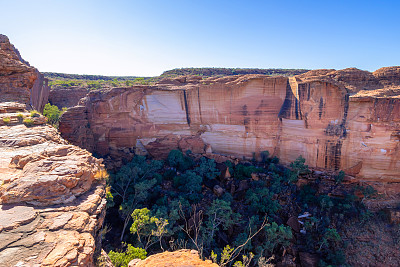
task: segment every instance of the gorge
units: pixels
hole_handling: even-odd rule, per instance
[[[383,195],[385,200],[375,204],[381,207],[396,208],[400,200],[399,166],[400,148],[400,67],[381,68],[373,73],[356,69],[334,70],[316,70],[292,77],[272,77],[260,75],[244,75],[202,79],[198,76],[187,76],[163,80],[152,86],[140,85],[127,88],[116,88],[91,92],[74,107],[69,108],[60,121],[60,132],[64,138],[77,145],[109,159],[115,163],[115,159],[130,158],[135,154],[148,154],[157,158],[165,158],[171,149],[190,150],[195,153],[213,153],[251,159],[254,155],[259,160],[261,151],[268,151],[288,165],[301,154],[310,167],[327,170],[344,170],[353,180],[373,184]]]
[[[391,225],[399,225],[400,216],[400,67],[384,67],[372,73],[353,68],[341,70],[313,70],[295,75],[277,75],[247,74],[211,77],[188,75],[161,79],[152,84],[136,84],[124,87],[101,88],[94,90],[78,87],[63,88],[49,87],[47,79],[36,69],[23,59],[5,35],[0,36],[0,266],[94,266],[100,254],[105,231],[106,203],[108,176],[106,170],[114,173],[137,156],[166,160],[171,150],[178,150],[199,159],[204,156],[223,169],[213,170],[221,181],[200,185],[199,197],[204,198],[209,194],[221,201],[223,193],[229,191],[233,202],[246,201],[251,183],[257,185],[264,179],[271,183],[276,172],[294,169],[290,164],[301,156],[312,170],[293,184],[279,181],[288,193],[298,194],[293,188],[311,184],[316,186],[320,195],[339,199],[338,203],[347,196],[349,187],[370,185],[377,190],[379,197],[372,199],[360,196],[361,202],[373,211],[384,211]],[[353,229],[345,231],[344,239],[356,238],[350,245],[347,254],[361,254],[367,242],[383,248],[375,252],[370,249],[362,258],[364,264],[379,264],[392,267],[399,263],[399,252],[387,240],[395,229],[382,228],[378,224],[371,231],[362,229],[358,233]],[[158,266],[175,262],[192,266],[217,266],[209,261],[200,261],[196,251],[180,250],[151,256],[135,266]],[[301,236],[298,216],[302,216],[290,201],[294,196],[283,198],[271,189],[271,194],[261,195],[284,206],[282,218],[273,217],[293,233],[292,241]],[[280,250],[279,266],[314,266],[316,256],[290,245]],[[60,107],[68,107],[61,117],[58,129],[46,124],[46,118],[40,114],[48,101]],[[236,181],[237,169],[230,174],[227,163],[256,171],[249,162],[266,167],[265,173],[250,172],[249,176]],[[177,166],[164,167],[164,174],[171,170],[178,176],[183,173]],[[333,178],[342,170],[345,174],[343,184],[338,184]],[[159,187],[172,188],[171,184],[180,184],[172,177]],[[267,150],[270,157],[267,167],[264,156]],[[356,263],[361,260],[354,256],[349,263]],[[228,232],[244,231],[231,227]],[[219,238],[224,241],[229,238],[221,234]],[[277,157],[284,166],[277,165]],[[386,242],[383,246],[377,236]]]

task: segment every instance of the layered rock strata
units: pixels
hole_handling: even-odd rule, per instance
[[[19,60],[7,39],[0,36],[0,177],[0,266],[94,266],[94,255],[100,247],[100,232],[105,214],[105,205],[104,190],[106,173],[100,159],[95,158],[87,151],[68,143],[60,137],[56,129],[46,124],[46,118],[36,113],[31,114],[27,109],[30,102],[45,103],[45,96],[39,92],[35,97],[31,95],[41,91],[32,87],[41,77],[36,70]]]
[[[101,155],[115,159],[123,157],[129,158],[134,154],[148,153],[157,157],[164,157],[170,149],[178,148],[195,150],[199,153],[209,152],[251,158],[254,154],[257,158],[261,151],[267,150],[285,163],[293,161],[300,155],[306,158],[306,163],[312,167],[330,170],[344,170],[356,180],[372,183],[386,195],[386,205],[392,206],[399,201],[400,160],[400,67],[381,68],[372,73],[355,69],[336,70],[317,70],[293,77],[271,77],[263,75],[248,75],[203,79],[197,76],[188,76],[165,80],[154,86],[137,86],[129,88],[116,88],[104,91],[91,92],[76,105],[63,115],[59,130],[66,139]]]
[[[65,107],[67,108],[75,106],[78,104],[80,99],[86,96],[89,91],[89,89],[88,88],[78,87],[75,86],[66,88],[54,86],[50,90],[48,100],[52,105],[56,105],[59,109],[61,109]]]
[[[25,104],[29,107],[37,110],[42,111],[49,95],[49,88],[47,82],[43,75],[38,72],[38,70],[30,66],[28,62],[24,61],[21,57],[19,52],[9,41],[7,36],[0,34],[0,102],[16,102]]]

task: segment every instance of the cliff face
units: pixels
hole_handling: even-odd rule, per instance
[[[257,158],[261,151],[267,150],[285,163],[293,161],[300,155],[306,158],[306,163],[312,167],[333,170],[344,170],[358,181],[367,181],[373,183],[387,195],[390,203],[398,201],[399,197],[392,195],[399,193],[400,165],[399,143],[400,123],[400,80],[399,67],[389,67],[371,73],[355,69],[314,71],[290,78],[259,75],[246,75],[204,79],[194,76],[166,79],[154,86],[137,86],[129,88],[117,88],[103,92],[91,92],[75,107],[68,110],[63,116],[60,125],[60,130],[66,139],[101,155],[113,158],[132,157],[133,153],[148,153],[156,157],[163,157],[173,148],[190,149],[195,153],[211,152],[251,158],[254,154]]]
[[[7,39],[1,36],[0,49],[0,191],[0,266],[94,266],[93,256],[99,243],[98,236],[105,216],[104,181],[105,172],[100,160],[93,157],[89,152],[69,144],[60,137],[56,129],[45,124],[46,120],[43,116],[31,116],[27,109],[30,103],[46,103],[43,87],[43,81],[37,71],[20,60]],[[28,128],[23,122],[24,118],[31,120]],[[38,84],[36,90],[34,84]]]
[[[0,34],[0,102],[16,102],[25,104],[39,111],[42,111],[49,95],[49,88],[47,85],[47,79],[34,68],[30,66],[27,62],[22,59],[18,51],[8,40],[7,36]]]
[[[66,107],[68,108],[77,105],[80,99],[86,96],[89,91],[89,89],[87,88],[75,87],[64,88],[60,87],[53,87],[55,88],[51,88],[49,93],[48,100],[52,105],[56,105],[59,109]]]

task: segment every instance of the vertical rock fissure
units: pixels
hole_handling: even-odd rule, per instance
[[[342,121],[341,126],[340,124],[342,130],[340,138],[345,137],[346,137],[347,134],[346,127],[347,118],[349,106],[349,94],[346,94],[344,98],[344,112]]]
[[[293,93],[290,86],[289,81],[288,79],[287,81],[286,90],[286,94],[285,99],[278,114],[278,118],[290,118],[290,111],[292,103]]]
[[[186,94],[186,90],[183,90],[184,99],[184,103],[186,115],[187,122],[190,127],[191,119],[190,121],[190,116],[188,108],[187,98]]]
[[[203,123],[202,120],[202,114],[201,105],[200,98],[199,87],[197,89],[198,99],[198,103],[199,111],[201,125]]]
[[[323,98],[321,95],[319,106],[319,119],[321,120],[323,109],[324,103]]]

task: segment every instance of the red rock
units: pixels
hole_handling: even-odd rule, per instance
[[[302,267],[317,267],[319,262],[319,258],[316,254],[312,254],[307,252],[299,252],[299,256],[301,264]]]
[[[138,267],[165,267],[169,266],[180,267],[190,266],[197,267],[218,267],[218,265],[210,261],[212,260],[206,260],[204,261],[199,258],[197,251],[192,251],[188,249],[183,249],[178,251],[170,252],[165,252],[152,255],[144,260],[139,261],[133,266]]]
[[[219,197],[222,196],[225,191],[221,186],[217,185],[215,185],[213,189],[214,194]]]
[[[39,111],[47,101],[46,93],[42,77],[34,68],[27,65],[4,36],[0,34],[0,118],[10,117],[10,123],[0,125],[0,262],[0,266],[94,266],[94,255],[100,244],[97,236],[102,226],[105,214],[105,171],[100,159],[95,158],[87,151],[69,144],[61,138],[55,128],[45,124],[45,117],[38,115],[32,116],[26,108],[29,102]],[[33,125],[27,127],[16,113],[33,120]]]
[[[292,228],[295,232],[299,233],[302,227],[302,226],[299,222],[297,217],[295,216],[293,216],[289,218],[286,224]]]
[[[81,98],[85,97],[89,91],[89,89],[87,88],[77,87],[75,86],[66,88],[60,87],[58,87],[54,86],[56,87],[50,89],[48,98],[49,102],[50,103],[59,107],[60,110],[64,107],[68,107],[66,108],[77,106]]]
[[[132,157],[136,147],[155,157],[166,157],[171,149],[190,149],[195,153],[213,152],[208,157],[215,158],[216,162],[224,162],[230,156],[252,158],[254,152],[257,159],[262,151],[269,150],[272,156],[278,156],[283,164],[289,164],[301,154],[310,167],[329,171],[344,170],[358,181],[362,180],[382,184],[399,183],[400,157],[398,146],[400,139],[400,88],[398,67],[391,67],[371,73],[352,68],[341,70],[316,70],[294,77],[271,77],[263,75],[242,75],[206,79],[199,83],[194,79],[181,77],[152,86],[135,86],[131,88],[116,88],[100,92],[91,92],[80,102],[81,106],[69,109],[63,116],[60,125],[61,134],[71,142],[104,156],[109,155],[114,159],[123,157],[125,149],[129,149],[128,157]],[[400,191],[383,191],[387,198],[400,200]]]
[[[47,81],[35,68],[30,66],[27,62],[22,59],[17,49],[11,44],[6,36],[0,34],[0,102],[16,102],[28,105],[30,104],[36,110],[42,111],[48,97],[49,89],[47,85]]]

